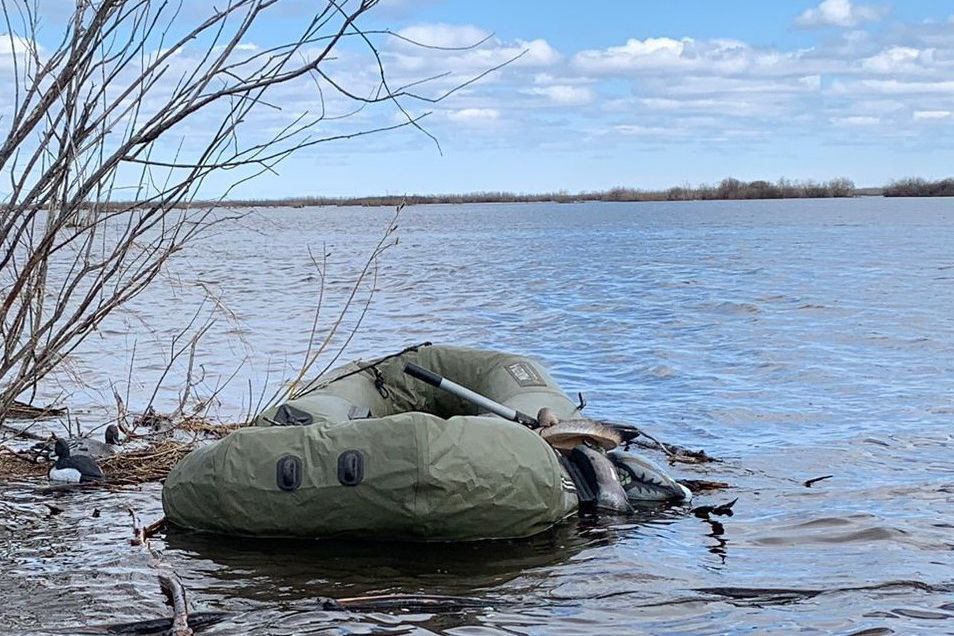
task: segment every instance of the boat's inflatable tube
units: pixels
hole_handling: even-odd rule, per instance
[[[526,537],[544,530],[576,511],[577,498],[555,452],[539,435],[520,425],[474,412],[471,405],[403,374],[403,365],[410,360],[518,410],[533,413],[546,405],[560,417],[570,417],[575,407],[538,363],[520,356],[455,347],[430,346],[385,359],[367,370],[368,363],[346,365],[306,395],[260,414],[253,427],[241,429],[220,441],[192,452],[168,475],[163,490],[163,506],[169,521],[181,527],[244,536],[299,537],[336,537],[444,541]]]

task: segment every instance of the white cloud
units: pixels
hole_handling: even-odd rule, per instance
[[[727,117],[764,117],[778,115],[784,115],[779,106],[768,101],[760,99],[719,98],[684,98],[676,99],[669,97],[649,97],[636,100],[629,100],[607,104],[607,110],[611,111],[628,112],[639,106],[649,111],[663,114],[680,113],[697,113]]]
[[[849,0],[823,0],[817,7],[809,9],[802,13],[795,21],[796,26],[808,28],[829,26],[846,27],[854,27],[863,22],[877,21],[882,17],[883,11],[875,7],[854,4]]]
[[[447,118],[455,122],[467,124],[484,124],[496,122],[500,117],[500,113],[497,109],[491,108],[466,108],[458,110],[451,111],[446,114]]]
[[[526,58],[522,63],[534,65],[548,66],[560,61],[561,57],[559,53],[554,49],[544,39],[537,39],[530,41],[517,40],[517,44],[527,51]]]
[[[40,58],[41,62],[45,59],[46,54],[42,46],[16,34],[4,33],[0,35],[0,70],[6,71],[13,68],[14,58],[20,66],[20,73],[24,72],[24,66],[31,67],[35,62],[35,56]]]
[[[797,81],[800,85],[812,91],[819,91],[822,86],[822,79],[820,75],[801,76]]]
[[[915,111],[913,114],[914,121],[937,121],[941,120],[954,119],[954,112],[946,110],[930,110],[928,111]]]
[[[657,75],[675,73],[691,73],[745,76],[755,77],[816,74],[831,70],[833,61],[820,57],[812,48],[785,52],[774,49],[757,48],[739,40],[727,39],[698,40],[691,38],[674,39],[664,38],[631,39],[619,46],[581,51],[574,56],[571,64],[577,71],[593,75]]]
[[[848,94],[863,92],[891,95],[945,95],[954,94],[954,81],[913,81],[864,79],[856,82],[848,83],[841,82],[835,85],[835,93]]]
[[[685,129],[657,126],[648,126],[624,124],[614,126],[613,130],[618,133],[630,136],[650,136],[669,137],[683,135],[687,132]]]
[[[523,91],[527,94],[544,96],[550,99],[554,103],[562,105],[583,105],[591,103],[594,99],[595,95],[590,88],[561,84],[551,85],[552,86],[530,88]]]
[[[478,46],[474,46],[488,37],[488,32],[471,25],[452,25],[439,23],[410,26],[398,31],[398,35],[411,41],[393,40],[390,49],[383,54],[392,62],[390,68],[415,74],[421,72],[446,72],[473,75],[513,60],[508,68],[543,68],[551,66],[561,60],[561,55],[545,39],[521,40],[505,42],[493,37]],[[425,48],[427,46],[438,47],[443,49]],[[447,48],[463,49],[455,51]]]
[[[830,122],[838,126],[875,126],[881,123],[880,117],[855,115],[855,116],[834,117],[830,118]]]
[[[915,73],[930,69],[936,62],[935,58],[936,48],[923,49],[901,46],[895,46],[884,50],[873,56],[863,59],[861,63],[862,68],[868,71],[884,74]]]
[[[675,97],[689,98],[719,96],[753,96],[770,99],[783,95],[804,95],[818,93],[821,87],[821,76],[811,76],[791,78],[728,77],[715,74],[706,76],[700,74],[681,77],[663,77],[644,80],[640,85],[644,91],[649,90]]]
[[[398,31],[398,35],[423,45],[450,48],[460,48],[473,46],[488,37],[489,33],[473,25],[451,25],[443,23],[421,24],[407,27]]]
[[[691,38],[676,40],[669,38],[649,38],[645,40],[629,39],[624,45],[614,46],[600,50],[585,50],[577,53],[573,60],[573,64],[582,71],[601,73],[616,73],[642,69],[656,70],[684,65],[686,61],[683,57],[687,46],[694,42]]]
[[[18,35],[7,33],[2,33],[0,36],[0,55],[7,56],[14,52],[19,55],[30,51],[33,47],[30,40],[24,38]]]

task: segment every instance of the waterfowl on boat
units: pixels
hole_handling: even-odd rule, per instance
[[[54,450],[55,462],[49,473],[49,480],[73,483],[82,483],[103,480],[105,475],[92,457],[85,455],[71,455],[70,448],[65,440],[59,439],[55,441]]]
[[[584,419],[573,419],[564,421],[554,421],[545,428],[541,428],[539,434],[552,446],[560,450],[570,451],[582,443],[587,443],[592,446],[597,446],[607,451],[616,448],[622,441],[619,432],[595,421]]]
[[[539,427],[546,429],[559,423],[559,420],[553,411],[553,410],[548,407],[544,407],[538,410],[536,419]]]
[[[615,466],[622,485],[630,501],[663,501],[678,500],[689,501],[693,498],[690,490],[676,481],[664,471],[648,460],[639,456],[614,450],[607,454],[608,458]]]
[[[579,511],[579,488],[567,464],[574,463],[573,448],[560,452],[535,430],[491,414],[481,407],[404,373],[408,362],[429,369],[521,414],[533,413],[561,434],[560,423],[579,419],[579,410],[538,362],[519,355],[449,346],[421,346],[369,362],[357,362],[335,369],[287,402],[260,413],[249,426],[193,451],[172,470],[163,484],[163,508],[171,524],[200,531],[259,537],[342,537],[353,539],[428,541],[463,541],[527,537],[542,532]],[[591,467],[589,484],[598,502],[619,512],[628,512],[628,496],[604,450],[614,444],[599,437],[613,435],[587,421],[586,431],[576,430],[576,445],[595,439],[597,443],[574,454]]]
[[[567,464],[568,470],[579,490],[581,507],[617,514],[627,514],[633,512],[633,508],[629,501],[628,494],[623,487],[613,463],[607,457],[601,449],[595,448],[586,443],[580,443],[567,454]]]

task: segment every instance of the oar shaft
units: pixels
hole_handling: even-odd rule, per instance
[[[404,372],[414,378],[441,389],[475,405],[480,409],[493,413],[505,419],[530,427],[536,427],[538,424],[535,418],[499,403],[454,382],[430,370],[410,362],[404,366]]]

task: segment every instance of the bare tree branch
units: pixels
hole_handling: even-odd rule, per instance
[[[318,3],[296,32],[263,49],[254,45],[256,27],[266,21],[279,0],[232,0],[209,8],[205,18],[186,24],[178,2],[142,0],[79,0],[52,46],[40,42],[39,18],[33,0],[0,0],[13,60],[13,104],[10,112],[0,114],[0,171],[7,188],[0,202],[0,424],[15,398],[35,388],[115,312],[144,291],[175,255],[231,216],[213,206],[237,186],[265,172],[274,172],[291,154],[327,143],[412,127],[438,142],[421,124],[428,113],[411,114],[403,100],[436,103],[500,67],[496,66],[434,96],[412,92],[446,74],[411,80],[392,91],[384,63],[372,36],[397,39],[404,45],[439,50],[468,50],[485,42],[457,48],[426,45],[386,29],[363,30],[359,22],[378,0],[328,0]],[[341,47],[361,50],[374,77],[371,87],[347,86],[327,68]],[[282,87],[314,91],[321,112],[286,113],[274,95]],[[368,104],[390,105],[401,121],[376,123],[363,115]],[[339,324],[335,322],[327,338],[306,353],[306,371],[326,349]],[[380,245],[359,278],[360,285],[380,252]],[[176,349],[179,355],[194,354],[194,345]],[[180,412],[189,397],[188,387],[180,398]],[[342,113],[331,112],[329,96]],[[214,184],[220,196],[207,196]],[[200,192],[208,205],[196,205]]]

